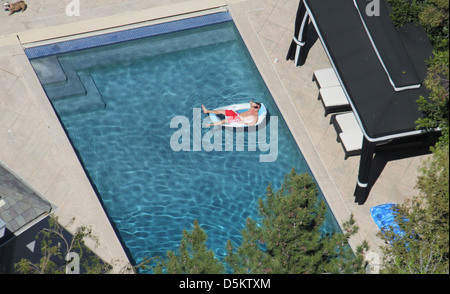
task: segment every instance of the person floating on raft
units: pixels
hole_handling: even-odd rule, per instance
[[[226,109],[208,110],[202,103],[202,109],[205,114],[209,114],[211,113],[216,115],[218,114],[227,117],[223,120],[217,121],[206,126],[208,127],[234,123],[238,122],[242,123],[248,126],[254,126],[258,121],[258,113],[261,107],[261,103],[257,102],[250,101],[250,109],[242,113],[238,113],[234,110]]]

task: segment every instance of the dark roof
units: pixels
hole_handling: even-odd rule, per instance
[[[372,1],[358,0],[304,0],[311,18],[333,66],[350,101],[351,106],[362,126],[366,138],[370,141],[376,141],[413,135],[418,133],[415,122],[424,115],[418,108],[417,99],[421,96],[428,97],[428,92],[423,84],[426,74],[426,61],[432,55],[432,46],[423,30],[410,24],[400,29],[395,28],[391,20],[384,0],[380,0],[380,11],[379,16],[366,16],[366,6]],[[418,88],[414,89],[402,90],[402,87],[419,84]]]
[[[5,236],[0,239],[0,246],[6,240],[10,238],[24,228],[40,219],[40,217],[46,215],[51,212],[54,206],[35,191],[8,168],[0,162],[0,217],[6,224],[6,229]]]

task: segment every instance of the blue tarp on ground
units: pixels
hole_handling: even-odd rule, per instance
[[[387,204],[382,204],[375,206],[370,209],[371,216],[380,230],[384,229],[387,230],[392,230],[396,236],[402,237],[405,233],[401,229],[398,224],[395,220],[396,213],[393,209],[396,207],[397,203],[385,203]]]

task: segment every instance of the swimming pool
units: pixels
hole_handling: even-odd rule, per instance
[[[219,256],[224,256],[227,239],[238,245],[241,239],[240,231],[245,225],[247,217],[257,218],[257,199],[264,196],[269,182],[276,189],[280,187],[285,175],[294,167],[299,172],[311,172],[295,142],[229,15],[220,14],[219,21],[179,30],[104,46],[94,43],[92,48],[73,51],[80,48],[72,46],[66,53],[61,45],[50,48],[53,54],[29,56],[45,90],[69,137],[131,261],[138,263],[145,257],[162,256],[169,250],[177,250],[183,228],[190,228],[196,218],[208,235],[208,245]],[[176,128],[171,127],[171,121],[178,116],[186,117],[194,129],[197,109],[203,104],[209,108],[245,102],[250,99],[264,103],[270,115],[266,128],[268,135],[265,142],[270,143],[273,123],[277,122],[277,156],[275,161],[261,162],[260,156],[271,151],[247,151],[249,132],[244,132],[244,151],[238,151],[235,143],[233,151],[208,151],[204,150],[174,151],[170,143]],[[328,232],[340,230],[338,226],[330,212],[323,230]],[[197,140],[196,136],[204,137],[210,130],[202,127],[197,133],[192,129],[190,147]],[[167,27],[180,26],[180,21]]]

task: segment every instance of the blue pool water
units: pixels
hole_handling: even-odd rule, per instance
[[[257,199],[264,196],[269,182],[276,189],[280,187],[285,175],[294,167],[299,172],[311,172],[289,131],[237,31],[232,21],[179,32],[64,54],[32,62],[37,72],[42,71],[41,82],[45,80],[43,66],[61,66],[62,70],[52,70],[52,76],[47,76],[44,87],[103,204],[106,211],[131,259],[137,263],[145,257],[164,256],[167,250],[177,250],[183,228],[190,228],[196,218],[208,235],[208,245],[219,257],[225,254],[226,241],[231,240],[237,247],[241,239],[240,231],[244,226],[248,217],[257,219]],[[194,110],[204,105],[209,108],[246,102],[250,99],[264,103],[271,117],[278,117],[278,158],[272,162],[260,162],[260,155],[270,152],[254,151],[192,151],[192,141],[198,139],[191,136],[191,151],[172,151],[170,140],[177,128],[170,128],[170,121],[177,116],[186,116],[193,126]],[[323,230],[329,232],[340,230],[330,212]],[[210,130],[202,127],[199,135],[203,136]],[[266,129],[270,143],[269,129],[272,119]],[[84,86],[76,94],[81,81]]]

